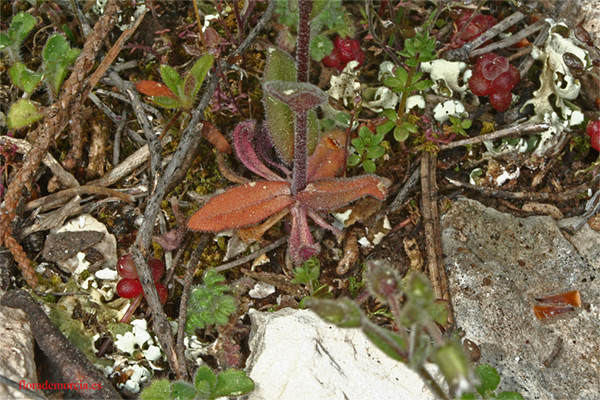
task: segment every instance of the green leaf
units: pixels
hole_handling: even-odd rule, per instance
[[[72,48],[65,38],[59,34],[55,34],[48,39],[42,53],[43,59],[43,69],[45,73],[44,79],[50,86],[54,97],[57,97],[61,86],[67,74],[67,68],[74,63],[80,53],[80,49]]]
[[[351,167],[353,167],[359,164],[361,160],[361,158],[360,156],[356,154],[351,154],[347,159],[347,165]]]
[[[464,129],[469,129],[472,125],[472,121],[469,119],[464,119],[460,124],[460,126]]]
[[[421,91],[426,90],[433,86],[433,84],[434,84],[432,80],[422,80],[424,81],[419,81],[413,84],[412,86],[412,90],[414,90]]]
[[[368,339],[387,355],[391,358],[398,361],[406,363],[408,361],[406,357],[407,351],[407,347],[402,337],[381,327],[376,325],[366,319],[363,323],[362,329]]]
[[[376,159],[384,155],[385,153],[385,149],[384,147],[380,145],[376,145],[367,149],[366,157],[372,159]]]
[[[36,19],[31,15],[24,12],[20,12],[14,16],[12,20],[9,28],[7,32],[11,47],[16,50],[18,49],[23,41],[36,24]]]
[[[189,383],[180,381],[172,382],[171,389],[171,398],[181,400],[193,400],[196,396],[196,388]]]
[[[10,46],[10,41],[9,36],[3,33],[0,33],[0,50],[2,50],[9,46]]]
[[[218,375],[214,391],[211,395],[211,399],[223,396],[238,396],[254,390],[254,382],[250,378],[246,376],[246,372],[242,370],[228,369]]]
[[[389,120],[378,126],[376,128],[376,132],[379,134],[384,134],[384,135],[389,132],[396,127],[395,120]]]
[[[469,363],[460,345],[454,341],[437,348],[436,349],[432,356],[433,360],[438,366],[442,374],[452,389],[469,387],[471,383],[471,376]]]
[[[496,397],[497,400],[524,400],[524,398],[520,393],[516,392],[509,392],[505,391],[498,394]]]
[[[30,100],[22,99],[12,104],[7,115],[7,126],[11,129],[18,129],[31,124],[43,118],[45,114],[39,110]]]
[[[231,290],[229,286],[220,284],[225,278],[217,274],[213,269],[209,269],[204,276],[203,283],[192,290],[188,304],[188,318],[186,322],[186,332],[192,334],[196,328],[201,329],[208,325],[222,325],[227,323],[231,314],[235,312],[236,308],[235,301],[233,297],[224,293]]]
[[[186,75],[183,86],[183,94],[186,98],[186,105],[190,108],[192,107],[195,99],[205,78],[212,66],[214,61],[214,56],[208,54],[203,56],[197,61]]]
[[[375,135],[372,136],[370,144],[371,146],[378,145],[383,141],[385,134],[381,133],[379,133]]]
[[[20,62],[16,62],[9,70],[9,75],[14,85],[27,93],[32,93],[36,87],[42,79],[42,75],[33,71],[29,70],[24,64]]]
[[[366,147],[366,145],[362,138],[359,137],[359,138],[352,139],[351,143],[358,153],[361,153],[365,151]]]
[[[281,101],[266,93],[263,99],[264,103],[266,118],[266,122],[272,137],[275,147],[278,152],[287,163],[291,163],[293,158],[294,144],[294,132],[295,116],[290,107]],[[296,82],[296,75],[297,69],[294,61],[290,55],[277,48],[270,48],[267,54],[267,61],[264,74],[264,82],[278,80]]]
[[[320,263],[317,259],[313,257],[303,263],[303,265],[294,269],[294,277],[290,282],[306,285],[311,285],[313,281],[317,281],[320,275]]]
[[[397,118],[397,115],[395,110],[391,109],[386,109],[380,113],[380,115],[385,117],[389,120],[395,122]]]
[[[171,384],[168,380],[164,379],[153,380],[150,385],[143,389],[140,395],[140,400],[171,400]]]
[[[148,100],[157,105],[161,107],[169,109],[182,107],[184,106],[179,99],[180,98],[175,99],[165,96],[152,96],[154,97],[149,97]]]
[[[181,98],[182,95],[181,91],[182,87],[182,81],[180,76],[178,72],[173,68],[165,64],[160,66],[160,74],[163,81],[167,86],[176,96]]]
[[[370,173],[374,173],[376,170],[376,164],[371,160],[365,160],[362,165],[365,172]]]
[[[476,367],[476,372],[480,379],[480,383],[477,387],[477,392],[482,395],[487,392],[491,392],[495,390],[498,386],[500,382],[500,376],[495,368],[487,364],[481,364]]]
[[[431,319],[438,324],[444,327],[448,325],[448,317],[449,311],[448,304],[444,301],[437,301],[433,303],[428,307],[427,306],[427,311]]]
[[[350,299],[343,297],[337,300],[311,298],[306,300],[305,305],[312,310],[327,322],[334,324],[340,327],[359,327],[363,318],[360,307]]]
[[[310,50],[311,58],[317,61],[321,61],[325,57],[332,53],[334,47],[333,43],[330,39],[323,35],[319,35],[311,39],[310,44]]]
[[[351,120],[351,115],[348,113],[342,112],[340,112],[336,114],[334,118],[336,122],[337,122],[345,127],[349,127]]]
[[[409,137],[410,133],[415,133],[417,132],[417,128],[414,124],[407,122],[405,122],[399,126],[396,126],[395,130],[394,131],[394,138],[399,142],[403,142]]]
[[[403,88],[403,84],[400,80],[395,77],[388,76],[384,78],[383,83],[386,86],[393,89],[398,89]]]
[[[366,126],[362,125],[359,129],[358,133],[359,137],[363,139],[366,142],[364,143],[369,143],[370,141],[370,137],[372,136],[372,132]]]
[[[211,368],[207,366],[201,366],[197,371],[194,380],[194,384],[198,394],[204,398],[209,398],[213,392],[217,379]]]
[[[310,18],[311,19],[313,19],[319,16],[319,15],[328,4],[330,0],[313,0],[313,7],[311,11]]]

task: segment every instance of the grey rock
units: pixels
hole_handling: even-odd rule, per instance
[[[459,198],[442,218],[442,245],[457,326],[463,329],[467,337],[481,347],[481,362],[493,365],[503,378],[499,390],[517,390],[527,399],[600,399],[600,287],[599,266],[590,264],[563,235],[556,222],[550,217],[542,216],[519,218],[486,207],[475,201]],[[532,310],[537,298],[570,290],[579,290],[585,306],[562,316],[544,320],[537,320]]]
[[[252,323],[249,345],[252,352],[247,362],[246,370],[255,383],[255,390],[249,394],[249,400],[334,400],[363,400],[367,399],[390,400],[394,399],[427,400],[434,398],[417,374],[401,363],[394,361],[369,342],[360,329],[343,329],[326,323],[310,310],[296,310],[287,308],[273,313],[259,312],[251,309],[249,313]]]

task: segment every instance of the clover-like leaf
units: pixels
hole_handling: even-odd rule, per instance
[[[273,181],[257,181],[234,187],[229,189],[223,193],[212,198],[198,211],[194,214],[188,222],[188,228],[193,230],[218,232],[228,229],[239,228],[256,224],[294,203],[290,193],[290,186],[289,182]]]
[[[11,129],[18,129],[31,124],[43,118],[45,114],[35,105],[28,99],[22,99],[11,105],[7,117],[7,126]]]
[[[313,209],[322,210],[333,210],[343,206],[365,196],[371,196],[381,200],[385,200],[389,183],[387,179],[372,175],[366,175],[353,178],[343,178],[326,179],[310,182],[305,189],[296,195],[296,199],[302,204]]]

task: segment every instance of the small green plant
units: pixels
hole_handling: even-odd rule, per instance
[[[241,370],[229,369],[217,375],[207,366],[202,366],[197,371],[195,376],[193,385],[189,383],[181,381],[171,382],[165,379],[154,380],[152,384],[143,390],[140,396],[140,400],[168,400],[172,399],[185,400],[213,400],[220,397],[227,396],[239,396],[248,393],[254,389],[254,382]]]
[[[461,120],[459,117],[450,115],[449,119],[452,125],[448,127],[449,131],[463,136],[467,136],[466,129],[470,128],[472,124],[471,120],[467,118]]]
[[[232,296],[227,294],[231,289],[229,286],[221,284],[226,279],[211,268],[205,273],[202,284],[192,289],[188,304],[188,314],[186,324],[186,333],[191,334],[197,329],[202,329],[209,325],[223,325],[227,323],[231,314],[235,312],[235,300]]]
[[[488,399],[511,400],[524,400],[523,396],[517,392],[510,392],[506,391],[496,394],[495,390],[496,390],[501,380],[500,376],[495,368],[487,364],[481,364],[477,366],[476,371],[480,383],[476,387],[476,392],[463,394],[460,398],[462,400]]]
[[[384,114],[388,118],[388,122],[393,121],[392,123],[385,123],[378,128],[377,133],[387,133],[393,129],[395,139],[400,142],[405,141],[411,133],[417,132],[417,128],[415,124],[406,120],[405,115],[406,102],[410,94],[415,91],[423,91],[428,89],[433,85],[433,81],[423,79],[423,72],[419,71],[419,67],[421,63],[430,61],[436,58],[435,51],[435,38],[429,36],[426,26],[413,37],[405,40],[405,49],[397,53],[404,58],[404,63],[409,69],[397,65],[393,75],[385,77],[383,81],[384,85],[391,89],[394,93],[398,93],[400,97],[398,109],[396,115]]]
[[[29,33],[32,30],[36,23],[36,19],[32,16],[24,12],[20,12],[14,16],[8,29],[6,32],[0,33],[0,52],[6,53],[7,55],[13,63],[20,60],[20,48],[22,43]]]
[[[198,59],[183,79],[175,69],[165,64],[160,66],[160,74],[164,84],[153,81],[144,80],[136,82],[136,88],[140,93],[150,96],[149,101],[161,107],[169,109],[175,108],[179,108],[189,114],[194,106],[194,102],[204,80],[214,61],[214,56],[207,54]]]
[[[294,277],[291,282],[301,284],[305,286],[311,295],[302,299],[299,306],[303,307],[307,298],[312,297],[322,298],[331,297],[332,295],[326,284],[321,285],[319,282],[320,270],[321,265],[319,260],[314,256],[303,263],[301,266],[294,269]]]
[[[9,75],[13,84],[20,89],[29,94],[33,93],[42,81],[47,85],[51,99],[56,98],[67,75],[69,66],[73,64],[80,53],[80,49],[72,48],[64,37],[58,33],[49,37],[42,52],[42,63],[37,71],[30,70],[20,59],[20,48],[24,40],[35,25],[36,21],[34,17],[26,13],[20,12],[14,17],[8,30],[4,33],[0,33],[0,52],[6,53],[12,63],[9,71]],[[44,113],[30,99],[22,99],[11,105],[8,113],[7,124],[10,129],[18,129],[34,123],[44,117]]]
[[[361,165],[366,173],[374,173],[376,169],[375,161],[383,156],[386,152],[385,147],[381,144],[385,135],[384,133],[380,133],[374,134],[370,129],[363,125],[359,128],[358,137],[352,140],[351,142],[354,153],[349,156],[347,162],[348,166],[354,166]]]

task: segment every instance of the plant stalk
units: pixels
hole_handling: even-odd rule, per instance
[[[296,114],[294,149],[294,161],[292,177],[292,194],[294,195],[304,189],[307,183],[307,168],[308,152],[307,148],[308,128],[308,111],[301,111]],[[312,10],[312,0],[299,0],[299,19],[298,34],[297,57],[297,82],[308,82],[310,33],[310,14]]]

